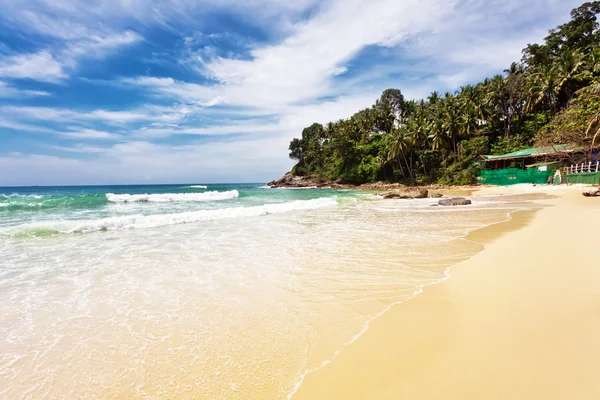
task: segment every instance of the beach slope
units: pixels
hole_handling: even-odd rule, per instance
[[[528,399],[600,399],[600,266],[597,256],[600,221],[600,199],[585,198],[577,191],[556,191],[557,198],[542,201],[553,206],[534,213],[522,212],[514,214],[511,221],[483,229],[470,235],[470,239],[485,243],[488,249],[474,258],[458,265],[451,271],[451,278],[437,285],[426,287],[423,294],[406,303],[396,306],[373,323],[365,334],[346,348],[329,364],[307,376],[293,399]]]

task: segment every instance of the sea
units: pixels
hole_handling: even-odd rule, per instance
[[[418,295],[423,287],[447,279],[452,266],[481,252],[485,246],[469,239],[468,232],[508,220],[513,212],[537,207],[522,195],[473,197],[471,206],[437,207],[437,199],[385,200],[373,193],[330,189],[272,189],[262,184],[199,184],[0,188],[0,399],[103,398],[291,399],[306,375],[328,363],[369,329],[369,324],[389,309]]]

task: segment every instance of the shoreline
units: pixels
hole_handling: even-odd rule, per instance
[[[472,235],[477,236],[480,232],[497,225],[510,224],[513,220],[513,214],[523,215],[524,219],[530,217],[540,209],[531,209],[529,210],[517,210],[508,212],[508,219],[490,224],[467,233],[462,238],[466,240],[474,242],[483,246],[483,249],[465,260],[451,265],[445,269],[443,277],[433,282],[420,285],[414,292],[410,298],[391,304],[379,313],[373,317],[373,319],[363,326],[362,330],[351,339],[343,344],[341,348],[336,351],[330,359],[326,360],[318,367],[304,373],[295,387],[293,391],[288,394],[286,398],[290,400],[294,399],[296,394],[309,374],[316,373],[322,368],[334,361],[338,356],[347,346],[351,345],[367,332],[372,324],[396,307],[400,306],[413,300],[423,293],[426,287],[433,286],[440,284],[451,278],[451,271],[462,263],[473,259],[483,254],[487,250],[486,243],[470,239]],[[509,228],[507,231],[497,232],[491,240],[508,233],[513,229]]]
[[[479,235],[485,236],[487,230],[495,227],[499,225],[506,225],[511,224],[514,220],[513,215],[517,215],[521,218],[530,218],[541,208],[534,208],[527,210],[519,210],[509,211],[506,220],[493,223],[473,230],[461,237],[466,240],[474,242],[483,246],[482,250],[464,260],[450,265],[445,269],[443,277],[433,282],[424,284],[418,287],[410,298],[391,304],[383,310],[364,326],[362,330],[351,339],[343,344],[341,348],[336,351],[330,359],[326,360],[318,367],[304,373],[295,387],[293,391],[288,394],[286,398],[290,400],[294,399],[297,393],[307,376],[311,374],[316,373],[322,368],[333,362],[346,347],[351,345],[367,332],[371,325],[386,314],[395,308],[411,301],[415,300],[418,296],[423,294],[425,288],[441,284],[450,278],[452,270],[464,262],[471,260],[483,254],[487,249],[487,244],[497,238],[514,230],[520,229],[520,227],[509,226],[507,230],[499,232],[493,232],[493,235],[483,240],[474,240],[473,235],[476,239]],[[465,189],[461,187],[457,190]]]
[[[402,359],[401,355],[412,345],[402,341],[408,338],[392,339],[386,329],[396,331],[413,340],[423,334],[439,339],[439,335],[408,328],[404,329],[392,320],[399,318],[408,325],[428,318],[410,311],[410,315],[406,315],[406,308],[416,308],[423,312],[435,314],[444,321],[444,314],[440,313],[439,304],[434,307],[421,305],[431,301],[432,293],[445,291],[445,287],[458,284],[454,280],[471,280],[465,273],[461,267],[488,263],[490,258],[495,256],[488,253],[490,245],[493,250],[497,245],[516,235],[528,230],[535,221],[546,218],[550,211],[563,203],[568,196],[568,201],[585,201],[579,192],[567,188],[557,196],[542,200],[541,204],[548,203],[553,207],[511,212],[509,219],[477,229],[468,233],[464,238],[483,245],[483,250],[465,260],[448,267],[444,279],[422,286],[411,299],[391,306],[376,318],[347,346],[338,351],[331,361],[325,363],[319,368],[304,375],[302,381],[288,397],[293,399],[344,398],[376,398],[432,398],[477,398],[465,396],[465,392],[457,392],[457,397],[441,397],[442,390],[436,395],[424,395],[427,391],[428,387],[416,387],[414,392],[407,396],[407,391],[396,387],[397,391],[390,389],[402,373],[413,374],[410,368],[404,367],[394,373]],[[424,353],[426,359],[435,359],[435,354],[429,348],[420,348],[411,358],[421,360],[419,352]],[[475,194],[494,194],[508,192],[501,188],[484,188]],[[396,359],[389,359],[390,351],[400,356]],[[387,370],[386,379],[380,379],[382,370]],[[382,359],[393,365],[382,365]],[[454,299],[443,299],[442,304]],[[369,373],[370,369],[379,373]],[[600,211],[600,202],[596,208]],[[470,281],[472,285],[478,284]]]
[[[304,176],[295,176],[288,172],[280,178],[267,183],[266,186],[271,188],[296,189],[336,189],[373,191],[406,190],[406,191],[423,189],[435,192],[443,190],[453,190],[474,191],[482,186],[475,184],[471,185],[445,185],[439,184],[417,185],[406,185],[399,183],[387,182],[355,183],[338,180],[337,181],[316,179]]]

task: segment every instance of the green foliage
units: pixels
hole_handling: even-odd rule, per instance
[[[542,44],[529,45],[524,49],[521,63],[513,62],[503,75],[497,75],[475,85],[465,85],[455,92],[441,95],[435,91],[425,100],[407,100],[398,89],[386,89],[373,106],[357,112],[349,118],[326,124],[314,124],[304,129],[300,138],[292,140],[289,147],[291,158],[298,161],[291,173],[326,179],[340,179],[357,183],[385,180],[413,183],[433,183],[466,184],[473,183],[480,167],[475,161],[478,155],[508,153],[532,146],[571,143],[589,145],[600,142],[600,32],[596,16],[600,11],[600,0],[586,3],[572,11],[570,21],[550,31]]]
[[[526,137],[520,135],[516,135],[508,138],[503,137],[498,139],[491,147],[491,154],[505,154],[514,152],[520,150],[524,148],[530,147],[532,141]]]

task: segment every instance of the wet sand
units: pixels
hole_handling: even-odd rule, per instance
[[[470,234],[469,239],[486,244],[487,248],[483,253],[454,267],[450,278],[437,285],[425,287],[424,292],[411,301],[396,306],[373,323],[365,334],[343,350],[331,363],[307,375],[293,399],[564,399],[600,399],[600,265],[597,260],[600,199],[583,197],[580,190],[551,190],[557,198],[542,200],[553,206],[536,212],[517,212],[509,222],[488,227]],[[499,193],[498,189],[487,189],[488,193]]]

